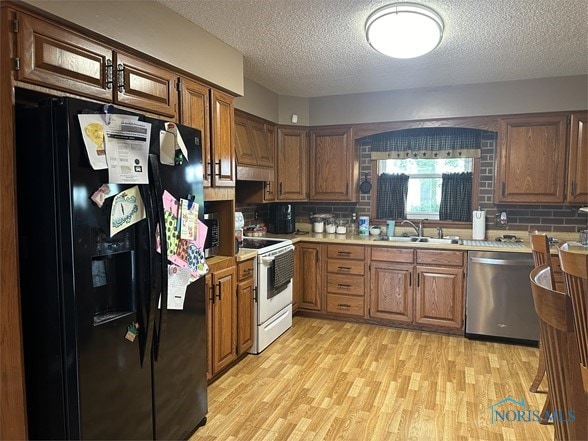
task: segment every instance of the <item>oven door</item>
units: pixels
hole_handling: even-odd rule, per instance
[[[258,311],[257,318],[257,324],[261,325],[292,303],[292,280],[276,290],[274,287],[274,270],[275,260],[274,256],[268,257],[262,255],[258,257],[258,278],[257,293],[258,297],[257,306]],[[289,247],[284,250],[289,251]]]

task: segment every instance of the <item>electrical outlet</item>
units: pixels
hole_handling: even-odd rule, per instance
[[[259,216],[259,212],[256,210],[255,209],[254,215],[254,219],[257,220],[258,220]]]

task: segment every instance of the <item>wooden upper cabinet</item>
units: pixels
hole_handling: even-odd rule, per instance
[[[273,143],[271,147],[268,138],[268,131],[272,126],[267,125],[260,120],[255,119],[244,113],[235,111],[235,145],[236,157],[238,165],[247,165],[263,167],[274,167],[274,160]]]
[[[305,129],[286,127],[280,127],[278,130],[278,139],[276,151],[277,179],[277,200],[284,201],[299,201],[307,199],[307,133]]]
[[[585,111],[571,114],[570,131],[570,146],[568,156],[568,161],[569,167],[567,183],[567,203],[575,203],[584,205],[588,204],[588,115]]]
[[[257,159],[251,137],[249,132],[249,123],[245,116],[235,113],[235,151],[237,163],[240,165],[257,165]]]
[[[159,114],[175,120],[177,115],[177,104],[178,100],[177,83],[178,77],[176,73],[162,68],[132,56],[117,52],[115,56],[115,71],[116,75],[114,103],[123,105]]]
[[[337,201],[356,201],[359,165],[358,155],[355,151],[351,128],[346,127],[340,128],[311,130],[310,135],[309,158],[309,200]]]
[[[495,203],[564,203],[564,189],[566,150],[567,115],[551,115],[501,119],[499,130],[499,148],[497,166]]]
[[[211,88],[211,132],[212,168],[213,172],[212,181],[212,186],[221,187],[234,187],[236,180],[236,166],[234,144],[234,100],[232,96]]]
[[[252,140],[257,160],[257,165],[264,167],[274,167],[274,154],[268,142],[267,125],[256,121],[250,121],[249,126],[250,136]]]
[[[210,87],[197,82],[183,78],[180,81],[180,123],[186,125],[199,129],[201,132],[202,154],[203,180],[203,185],[210,188],[211,182],[211,172],[210,115],[210,108],[209,104],[210,94]]]
[[[18,44],[17,54],[19,67],[16,72],[17,80],[31,83],[92,98],[107,100],[112,100],[113,92],[113,49],[97,43],[78,34],[25,14],[18,13],[14,28],[16,32]]]

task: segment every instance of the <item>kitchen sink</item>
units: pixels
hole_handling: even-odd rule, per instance
[[[400,242],[417,242],[421,243],[442,244],[459,244],[460,240],[457,238],[442,238],[424,237],[412,236],[408,237],[400,236],[386,237],[388,236],[383,236],[377,239],[381,241]]]

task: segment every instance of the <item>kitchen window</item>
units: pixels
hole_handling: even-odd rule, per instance
[[[449,158],[447,159],[390,159],[378,161],[378,177],[383,173],[392,174],[405,174],[409,176],[408,185],[408,191],[406,203],[406,217],[413,219],[439,219],[439,212],[441,200],[442,178],[442,173],[460,173],[473,172],[473,158]]]

